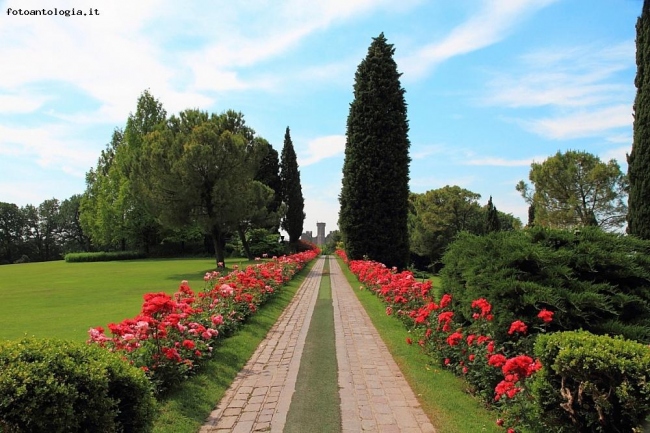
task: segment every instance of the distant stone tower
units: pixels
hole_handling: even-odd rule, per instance
[[[316,244],[319,245],[324,245],[325,243],[325,227],[326,223],[321,223],[317,222],[317,231]]]

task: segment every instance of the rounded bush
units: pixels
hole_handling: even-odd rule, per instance
[[[128,364],[117,355],[99,347],[74,342],[31,338],[18,341],[0,342],[0,429],[9,432],[150,432],[152,427],[155,405],[150,383],[142,371]]]
[[[605,336],[597,336],[584,331],[563,332],[539,336],[535,345],[535,355],[539,357],[544,367],[533,378],[532,391],[538,406],[537,418],[547,432],[563,432],[567,431],[608,433],[637,431],[650,413],[650,348],[636,342]]]

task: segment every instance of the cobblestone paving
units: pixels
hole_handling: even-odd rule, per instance
[[[435,429],[421,408],[416,398],[355,295],[336,261],[330,260],[336,341],[343,433],[376,432],[435,433]],[[324,258],[319,258],[293,299],[224,396],[199,433],[233,432],[249,433],[263,431],[282,432],[295,388],[295,384],[305,339],[318,293]]]

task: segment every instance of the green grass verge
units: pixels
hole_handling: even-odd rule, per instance
[[[285,433],[319,432],[324,433],[341,432],[340,399],[339,395],[334,324],[334,314],[331,285],[329,274],[329,259],[325,259],[319,291],[306,338],[296,382],[296,389],[289,410],[284,430]]]
[[[245,325],[232,336],[224,340],[214,349],[214,358],[203,365],[199,372],[167,395],[160,405],[159,415],[154,426],[154,433],[196,433],[244,365],[254,352],[291,300],[316,260],[313,260],[282,289],[279,293],[258,309],[257,313],[248,320]]]
[[[417,396],[424,410],[439,433],[466,433],[471,432],[504,433],[495,423],[497,417],[496,413],[485,409],[481,401],[466,393],[466,387],[463,381],[451,373],[443,370],[433,364],[431,359],[415,344],[409,347],[405,341],[409,334],[401,321],[392,316],[386,316],[385,305],[371,292],[358,290],[360,283],[341,260],[337,258],[338,262],[354,291],[408,382]]]
[[[203,274],[216,268],[214,258],[195,259],[151,259],[127,261],[82,263],[68,263],[61,261],[21,264],[0,266],[0,340],[18,339],[26,335],[47,338],[53,337],[84,342],[88,337],[87,331],[90,327],[101,326],[133,317],[139,313],[143,302],[143,294],[150,292],[174,293],[183,279],[187,280],[195,291],[204,287]],[[250,263],[242,259],[228,259],[227,266],[238,264],[243,266]]]

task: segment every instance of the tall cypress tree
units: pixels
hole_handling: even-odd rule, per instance
[[[644,0],[642,12],[636,24],[636,51],[637,73],[635,80],[637,91],[634,107],[633,143],[631,152],[628,156],[628,169],[629,189],[627,223],[628,221],[628,233],[643,239],[650,239],[650,72],[644,69],[650,65],[650,0]]]
[[[497,208],[493,205],[492,196],[490,196],[487,206],[486,221],[486,233],[496,232],[501,230],[501,226],[498,214]]]
[[[401,75],[393,58],[395,49],[381,33],[370,45],[367,56],[359,65],[355,75],[354,96],[347,121],[347,137],[343,170],[343,185],[340,197],[339,227],[343,235],[348,256],[352,259],[360,259],[365,256],[391,267],[406,268],[409,259],[408,210],[409,185],[409,148],[407,112],[403,89],[399,80]]]
[[[282,196],[282,200],[288,208],[282,222],[282,228],[288,233],[290,244],[295,246],[302,234],[304,220],[305,216],[304,209],[304,203],[300,180],[300,173],[298,167],[296,154],[291,140],[289,127],[287,127],[285,133],[283,149],[281,153],[280,172],[280,176]]]
[[[277,212],[281,203],[281,181],[279,171],[279,156],[277,152],[268,141],[257,136],[254,140],[262,143],[266,146],[268,150],[258,169],[254,179],[260,182],[274,190],[273,200],[269,203],[268,208],[269,212]]]

